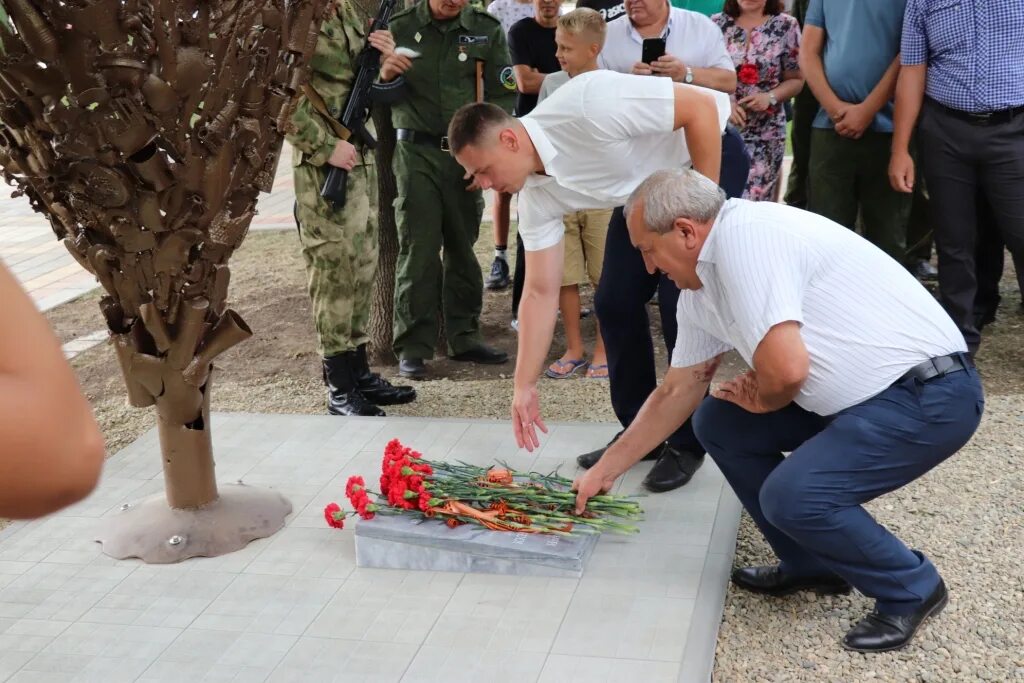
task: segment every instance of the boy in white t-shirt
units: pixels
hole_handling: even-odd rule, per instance
[[[607,357],[598,325],[593,355],[588,367],[585,358],[580,320],[581,304],[579,287],[589,280],[596,291],[604,259],[604,248],[612,212],[611,208],[576,211],[565,216],[565,249],[563,279],[559,300],[567,345],[566,352],[546,369],[545,376],[555,379],[566,378],[586,367],[586,378],[608,379]],[[544,77],[538,96],[539,103],[575,75],[599,69],[597,59],[604,42],[605,22],[600,13],[591,9],[579,8],[560,17],[555,34],[556,56],[563,70]]]

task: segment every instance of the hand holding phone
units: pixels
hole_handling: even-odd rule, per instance
[[[643,40],[642,45],[642,62],[649,65],[664,55],[666,47],[666,42],[664,38],[648,38]]]

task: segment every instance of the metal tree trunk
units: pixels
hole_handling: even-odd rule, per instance
[[[129,402],[136,407],[156,406],[167,496],[150,499],[112,519],[100,536],[107,554],[161,562],[229,552],[280,529],[292,505],[277,493],[244,487],[219,493],[216,483],[209,429],[210,378],[215,357],[252,334],[243,320],[225,306],[230,276],[227,260],[246,236],[259,192],[270,192],[295,93],[303,79],[327,0],[3,0],[11,22],[0,23],[0,161],[6,181],[49,218],[55,234],[82,266],[94,274],[106,292],[100,303],[126,383]]]

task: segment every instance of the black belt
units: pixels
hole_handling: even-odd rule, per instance
[[[989,112],[979,112],[981,113],[968,112],[948,107],[933,99],[928,98],[928,101],[936,107],[949,115],[975,125],[985,126],[1005,123],[1010,121],[1019,114],[1024,112],[1024,106]]]
[[[965,353],[955,353],[944,356],[933,358],[923,362],[913,367],[893,383],[898,384],[910,379],[915,379],[926,382],[932,379],[965,370],[970,367],[970,361],[966,360]]]
[[[396,136],[397,140],[434,147],[446,152],[450,150],[447,136],[439,136],[408,129],[396,129]]]

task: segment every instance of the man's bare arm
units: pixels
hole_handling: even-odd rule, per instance
[[[712,95],[690,86],[677,84],[674,88],[675,95],[674,130],[683,129],[687,145],[694,169],[717,183],[719,182],[721,169],[721,132],[717,105]]]
[[[527,65],[520,64],[513,66],[514,75],[519,92],[526,94],[536,94],[538,93],[546,75],[538,70]]]
[[[787,321],[773,326],[758,345],[752,359],[757,378],[758,392],[760,403],[769,410],[778,410],[792,402],[796,397],[807,378],[810,364],[809,355],[802,339],[799,323],[793,321]]]
[[[799,60],[800,68],[808,86],[829,117],[835,120],[841,107],[847,104],[836,95],[829,84],[825,72],[822,58],[826,35],[824,28],[805,24],[801,41]]]
[[[735,70],[712,67],[703,68],[691,67],[693,78],[693,85],[697,85],[705,87],[729,94],[735,93],[737,86],[737,75]]]
[[[889,168],[890,183],[895,190],[907,193],[912,192],[915,184],[915,165],[910,153],[910,144],[920,113],[925,93],[927,68],[926,64],[906,65],[901,67],[896,85],[894,113],[894,130],[892,140],[892,151]]]
[[[543,250],[526,252],[526,279],[518,313],[519,327],[518,348],[514,378],[514,392],[511,412],[514,432],[519,446],[531,451],[540,444],[536,429],[546,431],[540,413],[537,385],[541,370],[552,341],[558,308],[558,296],[561,286],[564,257],[564,242]]]
[[[629,428],[612,444],[594,467],[603,478],[613,479],[625,472],[658,444],[663,442],[697,410],[721,362],[722,354],[697,365],[681,368],[670,367],[663,382],[647,399]]]

